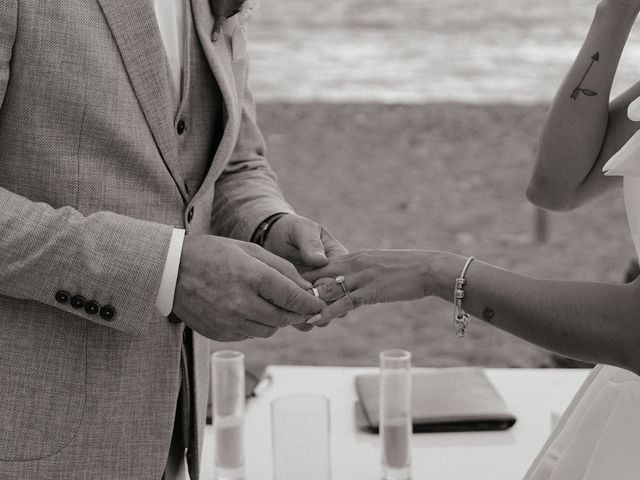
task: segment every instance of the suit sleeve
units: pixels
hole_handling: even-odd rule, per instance
[[[281,212],[292,213],[293,209],[285,200],[277,183],[276,176],[265,158],[266,146],[261,132],[257,124],[254,98],[249,88],[245,87],[243,98],[241,124],[238,138],[234,151],[228,164],[216,184],[216,190],[213,207],[211,230],[213,234],[248,241],[261,222],[273,214]]]
[[[4,188],[0,178],[0,295],[17,299],[39,302],[74,314],[109,327],[136,334],[143,334],[154,317],[154,306],[172,233],[172,227],[139,220],[109,212],[100,212],[85,216],[70,207],[55,209],[45,203],[37,203]],[[17,0],[3,0],[0,4],[0,109],[5,97],[10,77],[12,51],[16,37],[17,19]]]

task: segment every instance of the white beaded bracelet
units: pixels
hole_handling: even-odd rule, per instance
[[[456,279],[454,294],[454,322],[456,334],[458,338],[463,338],[465,334],[465,330],[469,323],[469,315],[462,307],[462,300],[464,297],[464,292],[463,288],[466,283],[465,276],[470,264],[476,258],[472,256],[467,259],[467,260],[461,273],[460,277]]]

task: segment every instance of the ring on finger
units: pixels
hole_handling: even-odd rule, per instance
[[[312,287],[312,289],[311,290],[314,296],[314,297],[318,297],[319,298],[320,296],[319,291],[316,287]]]
[[[342,275],[340,275],[335,278],[336,283],[340,285],[343,291],[344,295],[349,295],[349,293],[345,283],[345,277]]]

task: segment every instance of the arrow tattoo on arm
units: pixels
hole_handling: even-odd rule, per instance
[[[586,96],[592,97],[598,95],[598,93],[592,90],[582,88],[582,85],[587,76],[594,64],[594,63],[599,61],[600,55],[597,51],[591,58],[591,62],[577,87],[575,88],[569,97],[575,101],[579,96],[581,92]]]

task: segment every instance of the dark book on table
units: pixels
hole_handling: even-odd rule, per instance
[[[516,421],[515,415],[511,414],[502,398],[480,367],[460,367],[462,368],[412,369],[412,416],[414,432],[446,432],[461,431],[502,430],[510,428]],[[356,376],[356,387],[359,400],[356,404],[356,416],[358,427],[375,433],[379,432],[379,374]]]

